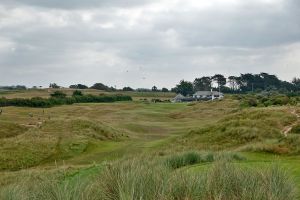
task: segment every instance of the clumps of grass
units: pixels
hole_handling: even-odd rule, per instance
[[[215,161],[215,160],[219,160],[220,158],[228,160],[244,160],[245,158],[235,153],[229,153],[223,154],[225,153],[220,154],[216,154],[212,152],[203,152],[191,151],[189,152],[181,153],[172,155],[166,158],[165,163],[166,166],[172,169],[175,169],[190,165],[192,165],[202,163],[207,163]]]
[[[103,199],[149,199],[149,197],[153,198],[160,199],[166,184],[168,182],[169,172],[167,168],[152,161],[134,159],[120,162],[109,165],[107,167],[101,175],[98,182],[103,194]]]
[[[272,165],[265,168],[258,169],[260,168],[253,169],[240,167],[231,163],[227,162],[220,161],[220,162],[215,163],[205,176],[206,176],[206,184],[204,192],[204,198],[201,199],[237,199],[276,199],[280,200],[289,199],[297,199],[296,187],[290,177],[285,170],[276,165]]]
[[[213,199],[233,199],[237,200],[250,199],[272,199],[276,200],[291,199],[296,199],[296,188],[293,182],[285,171],[279,167],[273,166],[266,168],[246,169],[225,159],[225,160],[220,157],[218,161],[213,162],[207,170],[175,170],[164,164],[159,164],[159,162],[151,160],[128,160],[124,162],[109,165],[101,175],[99,181],[103,196],[102,199],[147,199],[151,200],[158,199]]]
[[[30,185],[28,186],[23,184],[19,185],[13,185],[5,188],[0,191],[0,199],[11,200],[41,200],[39,199],[48,200],[87,200],[100,199],[99,196],[101,195],[97,195],[97,191],[93,190],[93,184],[91,184],[85,180],[81,180],[79,179],[73,182],[67,181],[52,180],[51,178],[41,180],[36,180],[34,185]]]
[[[88,180],[67,180],[49,179],[37,181],[29,186],[25,184],[0,190],[0,198],[12,200],[42,199],[47,200],[53,199],[62,200],[119,200],[134,199],[157,200],[194,199],[205,200],[209,199],[248,200],[248,199],[275,200],[296,199],[296,188],[293,181],[283,169],[277,166],[272,166],[265,168],[246,168],[239,164],[233,164],[227,159],[228,155],[235,157],[233,153],[226,154],[212,154],[214,155],[215,161],[204,166],[206,168],[178,169],[171,168],[163,162],[170,158],[168,157],[157,157],[153,158],[147,157],[140,158],[126,159],[106,164],[104,170],[100,172],[97,179],[92,178]],[[185,153],[186,157],[190,157],[190,161],[198,158],[195,154]]]
[[[181,154],[176,154],[168,157],[165,162],[165,164],[169,167],[174,169],[189,165],[191,165],[203,162],[209,162],[207,158],[209,158],[209,156],[204,156],[200,154],[197,152],[189,152]],[[213,162],[214,158],[213,155],[212,155],[211,159]]]

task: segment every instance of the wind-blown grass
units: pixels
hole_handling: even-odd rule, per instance
[[[104,195],[103,199],[109,199],[113,200],[122,199],[217,199],[296,199],[296,192],[294,184],[285,171],[276,165],[266,168],[246,169],[232,163],[228,160],[232,159],[234,154],[223,155],[210,153],[216,160],[208,170],[193,172],[184,169],[174,170],[164,163],[160,164],[157,160],[130,160],[112,165],[109,165],[103,173],[99,182]],[[195,153],[185,153],[185,158],[191,157],[196,158]],[[170,158],[164,158],[164,162],[170,163]],[[203,155],[198,154],[197,158],[201,156],[205,158],[205,154]],[[211,161],[209,158],[207,161]]]
[[[11,187],[4,190],[0,190],[0,198],[9,197],[5,199],[16,200],[34,199],[79,200],[97,199],[112,200],[125,200],[134,199],[157,200],[192,199],[200,199],[244,200],[248,199],[275,200],[296,199],[296,188],[293,182],[285,171],[276,165],[273,165],[266,168],[246,168],[230,162],[228,155],[235,155],[231,154],[224,155],[211,153],[216,159],[206,170],[190,170],[190,168],[171,169],[165,162],[171,157],[153,158],[147,157],[130,159],[126,159],[106,164],[105,169],[99,174],[97,179],[89,179],[89,182],[79,179],[74,182],[53,180],[40,181],[32,187],[26,187],[22,185],[19,191],[18,187]],[[186,158],[190,156],[193,157],[197,154],[186,153]],[[199,154],[198,156],[206,157]]]

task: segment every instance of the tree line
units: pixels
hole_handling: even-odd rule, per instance
[[[280,80],[276,75],[272,75],[267,73],[263,73],[257,74],[246,73],[239,76],[232,76],[226,77],[221,74],[217,74],[213,76],[204,76],[200,78],[196,78],[193,82],[182,80],[170,91],[180,93],[184,95],[190,95],[197,91],[208,91],[212,89],[215,90],[219,90],[224,93],[246,93],[250,92],[273,91],[277,91],[281,93],[289,93],[300,92],[300,78],[295,78],[290,82]]]
[[[82,84],[78,84],[70,85],[69,88],[74,89],[93,89],[105,91],[109,92],[118,91],[125,91],[148,92],[170,92],[180,93],[184,95],[190,95],[197,91],[202,91],[219,90],[224,93],[242,93],[268,91],[277,91],[281,93],[293,93],[300,92],[300,78],[295,78],[290,82],[281,80],[275,75],[264,73],[255,74],[249,73],[245,73],[238,76],[230,76],[226,77],[221,74],[216,74],[213,76],[204,76],[199,78],[195,78],[193,82],[189,81],[181,80],[175,87],[170,90],[165,87],[159,89],[156,85],[151,88],[140,88],[134,89],[130,87],[126,86],[121,89],[117,89],[116,87],[108,86],[102,83],[95,83],[90,87],[86,85]],[[19,89],[17,90],[27,89],[25,86],[6,86],[1,89]],[[49,87],[52,88],[63,88],[55,83],[50,83]],[[37,89],[39,87],[32,87]]]
[[[86,85],[82,84],[78,84],[70,85],[69,88],[72,89],[93,89],[105,91],[109,92],[118,91],[129,91],[146,92],[169,92],[169,89],[168,89],[164,87],[160,89],[158,87],[154,86],[150,89],[148,88],[140,88],[134,89],[128,86],[123,87],[122,89],[118,89],[114,87],[105,85],[106,84],[100,83],[95,83],[95,84],[90,87],[89,87]],[[50,83],[49,87],[58,89],[59,88],[63,88],[55,83]]]

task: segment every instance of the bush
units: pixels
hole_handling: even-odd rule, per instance
[[[256,107],[258,104],[257,100],[253,98],[249,98],[251,99],[248,99],[248,105],[251,107]]]
[[[294,105],[297,105],[298,101],[299,103],[299,98],[294,96],[287,95],[274,93],[260,93],[262,94],[257,94],[239,95],[235,95],[234,98],[240,101],[241,108],[242,107],[249,107],[266,106],[264,107],[273,106]]]
[[[67,95],[64,93],[60,91],[55,91],[55,92],[51,94],[50,93],[51,97],[56,98],[65,98]]]
[[[79,90],[75,90],[72,95],[73,96],[83,96],[83,93]]]
[[[36,97],[29,99],[24,99],[18,98],[12,99],[0,98],[0,107],[11,106],[28,107],[32,107],[43,108],[50,107],[58,105],[70,105],[76,103],[104,103],[120,101],[132,101],[132,98],[129,96],[123,96],[119,95],[115,96],[106,96],[84,95],[77,95],[70,97],[62,97],[65,95],[60,95],[59,92],[54,95],[55,97],[48,98],[48,99],[44,98]]]
[[[135,90],[130,87],[125,87],[121,90],[126,91],[133,91]]]

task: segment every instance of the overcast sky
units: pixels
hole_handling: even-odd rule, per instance
[[[193,81],[197,77],[219,73],[226,75],[237,75],[248,72],[253,73],[265,72],[277,74],[279,78],[290,81],[295,76],[300,77],[300,0],[153,0],[0,0],[0,85],[24,84],[28,86],[39,85],[48,86],[51,81],[66,86],[77,83],[90,85],[96,82],[102,82],[111,86],[150,87],[154,85],[161,87],[172,87],[182,79]]]

